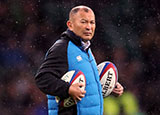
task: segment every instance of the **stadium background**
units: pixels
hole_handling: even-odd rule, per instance
[[[84,0],[9,0],[1,0],[0,3],[0,115],[47,115],[47,101],[45,95],[39,91],[34,82],[34,76],[38,68],[42,61],[47,50],[55,41],[61,32],[66,30],[66,23],[70,9],[74,6],[83,4],[92,8],[96,15],[96,32],[93,40],[92,41],[92,49],[98,64],[99,63],[106,60],[109,60],[116,64],[119,72],[119,80],[123,85],[125,89],[125,95],[121,98],[116,99],[112,96],[105,100],[105,108],[109,107],[108,111],[106,108],[104,114],[113,113],[110,115],[156,115],[160,114],[160,99],[159,95],[160,83],[160,53],[159,55],[160,47],[160,2],[157,0],[92,0],[88,1]]]

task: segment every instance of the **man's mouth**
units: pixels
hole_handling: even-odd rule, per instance
[[[87,36],[91,36],[93,34],[90,32],[85,32],[83,33]]]

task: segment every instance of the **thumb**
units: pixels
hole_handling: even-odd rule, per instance
[[[78,85],[81,89],[81,92],[84,94],[87,92],[83,89],[85,88],[81,88],[84,87],[86,85],[82,83],[79,83]]]
[[[83,83],[82,83],[78,83],[78,85],[80,88],[85,86],[84,85]]]

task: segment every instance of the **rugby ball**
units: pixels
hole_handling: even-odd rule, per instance
[[[85,85],[83,87],[79,87],[83,90],[85,90],[86,83],[86,79],[82,71],[78,70],[70,70],[72,71],[68,71],[67,73],[63,75],[61,79],[65,81],[66,82],[70,83],[70,85],[77,83],[82,83]],[[67,99],[61,100],[57,97],[56,98],[57,102],[61,105],[59,106],[68,107],[69,107],[75,104],[75,103],[72,97],[68,97]]]
[[[103,97],[107,97],[112,92],[115,87],[118,80],[118,71],[116,67],[112,62],[106,61],[104,62],[103,62],[98,65],[98,69],[100,80],[101,85],[102,87],[102,91]]]

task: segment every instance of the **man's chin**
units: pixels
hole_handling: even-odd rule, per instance
[[[83,39],[84,41],[88,41],[92,39],[91,37],[84,37]]]

